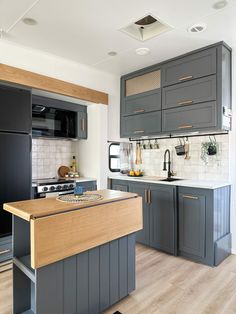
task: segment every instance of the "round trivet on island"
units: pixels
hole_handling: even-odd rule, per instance
[[[58,197],[57,198],[58,201],[73,203],[93,202],[95,202],[103,199],[103,196],[99,194],[88,194],[78,195],[78,196],[71,194],[67,194],[69,195],[62,195]]]

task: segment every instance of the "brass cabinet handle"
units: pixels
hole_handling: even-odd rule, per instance
[[[148,202],[150,205],[151,201],[151,190],[149,188],[148,193]]]
[[[144,130],[137,130],[133,132],[135,134],[144,133]]]
[[[132,113],[142,113],[146,111],[143,109],[138,109],[140,110],[136,110]]]
[[[179,78],[179,81],[183,81],[192,79],[194,77],[191,75],[187,76],[186,76]]]
[[[181,125],[183,126],[179,126],[178,129],[184,129],[193,128],[193,126],[191,125]]]
[[[4,250],[0,251],[0,255],[8,253],[12,250],[9,249]]]
[[[190,199],[197,200],[200,199],[196,196],[187,195],[183,195],[183,198]]]
[[[148,203],[148,193],[147,195],[148,192],[145,188],[145,203]]]
[[[186,105],[194,103],[193,102],[193,100],[185,100],[187,101],[182,101],[178,102],[178,105]]]

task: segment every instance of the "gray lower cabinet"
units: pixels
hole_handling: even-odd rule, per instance
[[[83,190],[83,192],[89,191],[93,191],[97,190],[97,182],[95,181],[87,181],[85,182],[76,182],[76,185],[82,186]]]
[[[191,131],[204,130],[202,129],[208,130],[212,128],[217,126],[217,106],[215,101],[211,102],[203,103],[177,108],[168,109],[162,111],[162,123],[163,131],[168,132],[176,132]]]
[[[137,193],[138,195],[142,197],[143,203],[143,229],[140,231],[136,233],[136,241],[145,245],[150,245],[150,209],[148,201],[148,193],[149,187],[147,184],[137,183],[130,183],[129,186],[129,192]]]
[[[143,230],[136,233],[136,241],[143,244],[159,249],[168,253],[176,254],[176,191],[175,187],[171,186],[157,185],[153,184],[153,185],[132,182],[129,185],[129,191],[139,194],[143,199]]]
[[[87,139],[87,112],[83,111],[78,111],[77,114],[77,137],[80,139]]]
[[[161,111],[154,111],[156,112],[152,112],[135,115],[123,117],[121,121],[121,137],[138,137],[146,135],[153,135],[157,134],[161,132]]]
[[[111,189],[120,191],[129,192],[129,183],[128,185],[127,181],[116,180],[112,180],[111,185],[110,189],[111,187]]]
[[[181,58],[181,57],[176,60],[168,62],[162,67],[162,86],[170,85],[197,78],[210,75],[216,73],[217,65],[216,58],[217,50],[215,46],[214,48],[208,49],[195,53],[190,54]]]
[[[3,262],[4,262],[12,258],[12,236],[8,236],[0,238],[0,263]]]
[[[176,188],[171,186],[151,185],[150,188],[150,246],[172,254],[176,254],[177,234],[177,228],[176,221],[177,223],[176,208]]]
[[[230,185],[212,190],[195,188],[179,187],[178,198],[179,222],[179,246],[178,251],[179,255],[186,257],[197,262],[200,262],[212,266],[217,265],[222,261],[230,254],[231,246],[230,219]]]
[[[212,75],[207,77],[201,78],[187,82],[183,83],[180,85],[174,85],[163,88],[163,99],[162,108],[167,109],[175,107],[183,106],[216,100],[216,75]]]

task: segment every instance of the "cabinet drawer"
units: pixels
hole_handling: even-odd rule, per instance
[[[183,131],[182,132],[190,131],[197,129],[202,129],[212,127],[217,127],[216,102],[208,102],[194,105],[190,105],[185,107],[175,108],[173,109],[163,110],[162,114],[162,118],[163,132]]]
[[[0,262],[2,262],[12,258],[12,241],[4,241],[0,242]]]
[[[153,134],[154,135],[160,132],[161,132],[161,111],[156,111],[158,112],[154,112],[136,115],[131,116],[123,117],[121,123],[121,137],[140,137],[145,135],[149,135]]]
[[[216,48],[212,48],[200,52],[194,53],[188,56],[177,59],[168,63],[163,66],[162,77],[163,86],[170,85],[197,78],[217,73],[216,72]]]
[[[216,100],[216,76],[215,75],[206,77],[194,80],[180,84],[170,86],[163,89],[163,109],[166,109],[174,107],[190,105],[191,104],[204,102]]]
[[[133,96],[127,97],[124,101],[123,110],[122,114],[125,116],[126,115],[130,115],[137,114],[154,111],[159,110],[161,110],[161,89],[159,89],[154,92],[148,92],[141,94]]]

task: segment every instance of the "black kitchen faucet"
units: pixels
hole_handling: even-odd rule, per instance
[[[164,155],[163,171],[167,171],[167,163],[168,165],[168,178],[171,178],[172,173],[171,172],[170,168],[171,164],[170,157],[170,150],[168,149],[166,149]],[[168,161],[166,161],[166,156],[168,152]]]

